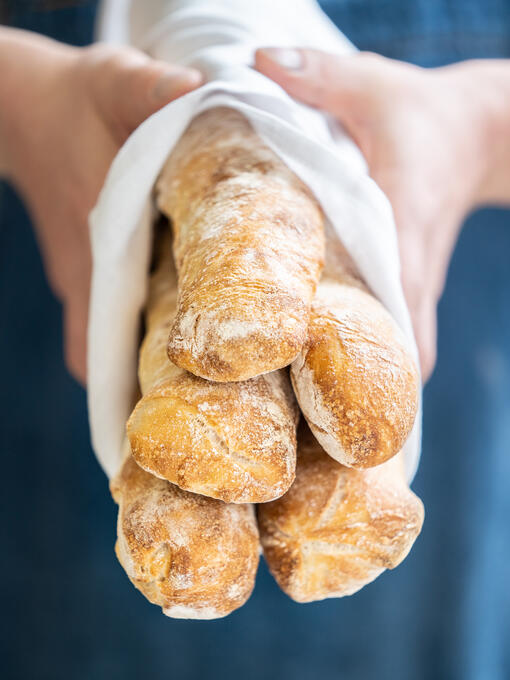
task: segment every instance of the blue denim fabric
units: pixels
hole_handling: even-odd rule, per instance
[[[425,66],[436,66],[468,58],[504,57],[510,55],[510,2],[506,0],[318,0],[329,17],[353,40],[359,49],[377,52],[389,57],[406,60]]]
[[[0,525],[2,604],[0,663],[4,679],[136,680],[140,678],[326,680],[504,680],[510,678],[510,591],[508,584],[510,557],[510,270],[510,219],[507,211],[485,210],[469,218],[454,255],[445,293],[439,308],[439,356],[436,372],[425,391],[423,458],[414,486],[426,505],[424,531],[405,563],[350,598],[298,606],[281,594],[262,565],[253,599],[240,611],[217,623],[167,620],[132,587],[113,554],[116,509],[109,497],[106,480],[90,450],[83,391],[67,376],[62,362],[61,310],[47,286],[29,221],[17,197],[6,186],[0,186],[0,288],[2,383],[0,406],[1,495],[4,521]],[[510,56],[510,2],[475,0],[323,0],[324,9],[359,47],[428,66],[471,57]],[[11,23],[43,32],[79,45],[90,41],[95,3],[84,1],[52,13],[44,9],[48,2],[7,1],[0,8]]]

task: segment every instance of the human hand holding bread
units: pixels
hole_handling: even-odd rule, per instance
[[[214,108],[193,120],[163,170],[156,188],[157,207],[172,221],[177,281],[176,287],[168,234],[158,239],[146,313],[146,333],[140,353],[139,374],[142,396],[129,419],[128,434],[132,453],[111,486],[119,507],[117,555],[135,585],[170,616],[221,617],[244,603],[253,588],[259,544],[249,503],[257,503],[260,540],[270,569],[285,592],[300,602],[351,594],[405,557],[421,528],[424,508],[406,484],[400,450],[411,430],[417,410],[419,383],[418,372],[397,326],[361,280],[346,252],[329,240],[325,275],[319,284],[324,255],[324,219],[318,203],[303,184],[258,137],[239,112]],[[285,367],[291,364],[292,382],[301,408],[315,436],[304,425],[296,432],[298,412]],[[223,545],[226,517],[231,524]],[[209,525],[211,538],[203,539]]]
[[[133,47],[109,45],[105,43],[79,48],[55,41],[41,35],[0,25],[0,177],[9,180],[21,195],[32,218],[48,281],[54,293],[63,305],[64,348],[67,368],[80,383],[86,384],[86,344],[91,272],[92,268],[88,216],[95,203],[112,161],[127,138],[146,118],[172,101],[202,84],[203,76],[199,71],[153,59]]]

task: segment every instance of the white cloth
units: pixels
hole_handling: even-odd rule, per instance
[[[309,46],[341,54],[355,49],[311,0],[107,0],[103,7],[99,39],[135,44],[157,58],[202,69],[209,80],[208,84],[170,104],[150,118],[132,134],[114,160],[91,219],[93,270],[88,343],[88,395],[92,442],[98,458],[108,476],[115,474],[121,460],[125,425],[135,397],[140,314],[146,296],[152,210],[151,191],[163,163],[191,119],[201,111],[216,106],[228,106],[240,111],[250,120],[260,136],[313,191],[365,279],[402,328],[416,357],[416,349],[410,320],[400,284],[397,239],[389,202],[373,181],[368,177],[363,157],[341,129],[326,116],[292,100],[281,88],[250,68],[256,46]],[[411,481],[420,456],[421,409],[414,428],[405,446],[407,473]]]

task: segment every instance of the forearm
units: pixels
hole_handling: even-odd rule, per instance
[[[46,100],[45,93],[49,91],[54,79],[64,63],[75,53],[75,49],[34,33],[4,27],[0,27],[0,113],[0,176],[11,179],[14,171],[15,148],[19,135],[22,134],[24,125],[30,125],[34,111],[34,101],[39,108]]]
[[[472,209],[486,204],[510,205],[510,60],[486,60],[467,61],[448,68],[444,71],[451,71],[459,86],[464,88],[467,104],[472,116],[472,140],[466,139],[466,144],[472,143],[474,138],[477,149],[477,161],[479,165],[479,182],[473,197]]]

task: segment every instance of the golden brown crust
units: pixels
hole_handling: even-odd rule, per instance
[[[394,568],[405,558],[419,533],[423,522],[423,505],[406,484],[400,455],[375,469],[357,470],[340,465],[325,453],[307,428],[299,433],[298,461],[296,479],[290,490],[281,499],[258,507],[259,528],[264,554],[270,570],[280,586],[290,597],[300,603],[352,594],[374,579],[387,568]]]
[[[119,506],[116,551],[119,560],[133,584],[153,603],[162,607],[165,614],[175,618],[211,619],[225,616],[245,603],[253,589],[259,557],[258,533],[252,507],[248,505],[233,505],[187,492],[142,470],[129,455],[117,477],[111,481],[112,495]]]
[[[263,502],[277,498],[285,492],[294,479],[295,465],[297,408],[287,374],[282,370],[246,381],[228,384],[211,382],[195,376],[170,363],[165,353],[168,328],[175,313],[176,291],[172,266],[170,244],[167,240],[157,269],[150,282],[147,316],[147,332],[140,351],[139,378],[143,396],[136,406],[128,422],[127,430],[134,458],[144,469],[187,490],[220,499],[226,502]]]
[[[420,382],[415,363],[406,345],[405,338],[396,323],[379,301],[374,298],[353,272],[344,252],[343,257],[328,263],[326,274],[319,285],[313,304],[307,340],[299,356],[292,365],[291,375],[298,402],[314,434],[327,452],[344,465],[361,468],[379,465],[399,452],[411,431],[417,413]]]
[[[174,251],[179,279],[178,311],[170,332],[168,355],[175,364],[201,377],[221,382],[244,380],[288,365],[298,354],[305,339],[311,301],[321,272],[324,245],[322,212],[307,188],[261,140],[244,117],[233,110],[218,108],[202,113],[189,126],[164,167],[157,185],[157,199],[160,210],[172,219],[175,234]]]

